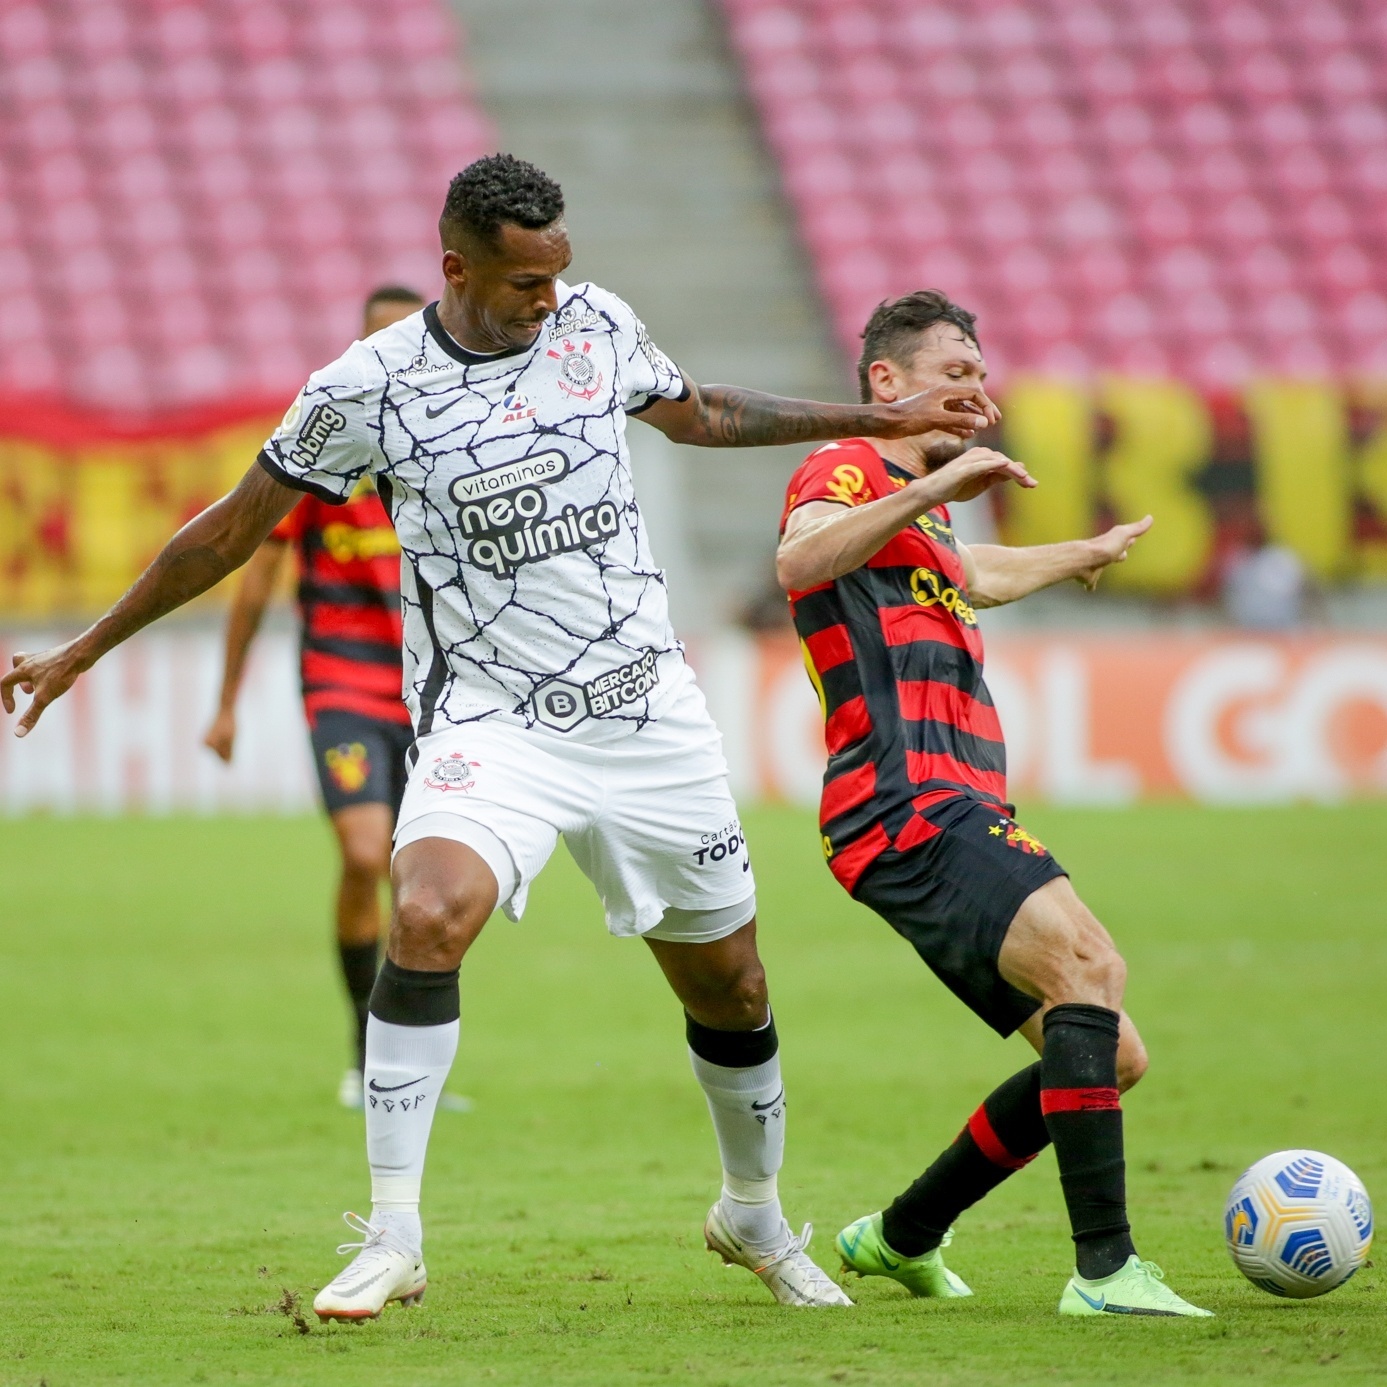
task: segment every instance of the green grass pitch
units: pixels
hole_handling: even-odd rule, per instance
[[[915,1303],[889,1282],[851,1283],[858,1306],[847,1312],[780,1310],[746,1272],[725,1270],[701,1248],[700,1222],[716,1189],[716,1148],[684,1054],[680,1014],[640,943],[607,938],[592,893],[562,853],[538,884],[523,926],[493,920],[464,969],[463,1042],[452,1086],[476,1099],[471,1115],[439,1114],[425,1189],[429,1296],[417,1311],[391,1307],[374,1325],[319,1327],[307,1306],[336,1269],[341,1211],[368,1203],[359,1118],[333,1106],[346,1037],[325,925],[332,853],[321,821],[8,821],[0,831],[0,1028],[4,1059],[0,1384],[397,1384],[966,1384],[1387,1381],[1387,1283],[1373,1268],[1319,1302],[1276,1302],[1240,1280],[1221,1246],[1220,1210],[1235,1174],[1268,1151],[1303,1144],[1339,1155],[1387,1201],[1384,807],[1242,812],[1156,807],[1115,813],[1037,810],[1023,817],[1065,863],[1130,959],[1129,1004],[1153,1053],[1150,1077],[1127,1101],[1130,1194],[1139,1246],[1217,1320],[1061,1322],[1053,1312],[1071,1260],[1054,1167],[1048,1153],[961,1221],[951,1260],[978,1292],[964,1303]],[[838,1227],[893,1195],[952,1137],[985,1090],[1028,1059],[1020,1041],[999,1042],[946,993],[885,926],[847,900],[822,867],[809,815],[764,810],[748,820],[791,1110],[783,1195],[792,1220],[814,1219],[823,1261]]]

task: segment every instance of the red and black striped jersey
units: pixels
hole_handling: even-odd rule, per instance
[[[400,584],[400,546],[383,503],[367,479],[342,505],[331,505],[309,494],[274,530],[270,538],[294,544],[299,569],[298,598],[302,629],[301,674],[305,710],[310,726],[324,709],[348,711],[407,726],[411,719],[402,698],[402,626]]]
[[[820,818],[824,850],[833,873],[850,892],[866,868],[886,849],[906,850],[939,832],[926,815],[933,806],[959,795],[1001,807],[1006,801],[1005,752],[1001,727],[983,676],[983,645],[946,506],[926,513],[883,546],[865,565],[833,581],[789,596],[807,668],[824,711],[829,759],[822,793]],[[913,478],[862,439],[827,444],[810,455],[790,480],[781,529],[797,506],[821,499],[855,507],[890,494]]]

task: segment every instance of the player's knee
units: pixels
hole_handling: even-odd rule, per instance
[[[1126,965],[1120,954],[1107,940],[1083,939],[1075,941],[1073,947],[1067,950],[1055,976],[1053,1002],[1076,1002],[1104,1006],[1117,1010],[1121,1007],[1126,981]]]
[[[768,996],[765,972],[758,958],[750,961],[734,972],[707,978],[699,990],[701,994],[696,1003],[700,1021],[716,1029],[729,1030],[752,1030],[764,1024],[768,1015]]]
[[[475,932],[473,925],[474,905],[462,894],[431,883],[398,886],[396,892],[395,931],[401,943],[407,947],[411,956],[429,955],[444,958],[460,957]]]
[[[370,885],[389,875],[389,842],[382,843],[372,835],[351,835],[342,842],[342,874],[355,883]]]
[[[342,813],[334,819],[341,857],[343,875],[354,882],[372,884],[384,877],[389,877],[391,843],[388,825],[376,822],[374,818]]]

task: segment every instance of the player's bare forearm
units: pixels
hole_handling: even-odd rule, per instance
[[[786,398],[733,386],[696,384],[686,379],[689,395],[682,401],[658,399],[638,415],[675,442],[704,447],[746,447],[804,443],[854,437],[903,438],[935,429],[968,438],[1001,416],[979,388],[964,384],[950,385],[894,403],[840,404]]]
[[[1095,560],[1091,540],[1081,540],[1025,548],[980,544],[966,546],[974,564],[974,572],[969,579],[969,598],[976,607],[993,607],[1016,601],[1032,593],[1079,576],[1093,567]]]
[[[801,591],[833,580],[863,565],[900,531],[936,503],[913,484],[890,496],[852,508],[830,501],[809,502],[791,513],[776,555],[777,580],[785,591]]]
[[[790,513],[777,554],[777,579],[786,591],[800,591],[835,579],[863,565],[894,536],[926,512],[976,487],[1013,482],[1026,488],[1036,485],[1023,465],[994,450],[975,447],[926,475],[914,479],[895,493],[852,508],[823,500],[808,501]]]
[[[33,696],[15,731],[21,737],[33,728],[46,707],[69,688],[101,656],[155,620],[200,595],[245,562],[300,496],[255,464],[233,491],[185,525],[112,609],[72,642],[37,654],[18,652],[13,657],[13,668],[0,679],[0,703],[7,713],[14,713],[16,688]]]
[[[229,614],[226,633],[224,670],[219,706],[224,710],[234,708],[250,646],[258,630],[272,593],[286,548],[282,542],[272,538],[262,543],[247,563]]]
[[[246,562],[289,509],[301,499],[300,493],[276,481],[258,465],[252,466],[234,490],[183,526],[115,606],[79,639],[92,662],[144,627],[202,594]]]
[[[1037,591],[1071,579],[1079,581],[1092,591],[1105,568],[1124,561],[1133,544],[1151,528],[1152,517],[1148,516],[1138,522],[1118,525],[1093,538],[1025,548],[993,545],[958,546],[967,576],[970,600],[978,607],[992,607],[1015,601]]]

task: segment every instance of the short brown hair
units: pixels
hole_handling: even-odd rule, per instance
[[[366,298],[363,311],[369,313],[372,308],[381,303],[406,303],[423,305],[424,297],[412,288],[398,284],[386,284],[378,287]]]
[[[858,364],[860,399],[866,404],[872,399],[868,371],[873,361],[888,359],[904,366],[911,359],[919,333],[940,322],[947,322],[959,328],[969,340],[977,344],[976,315],[953,303],[941,290],[927,289],[913,292],[894,300],[883,300],[873,312],[862,334],[864,345]]]

